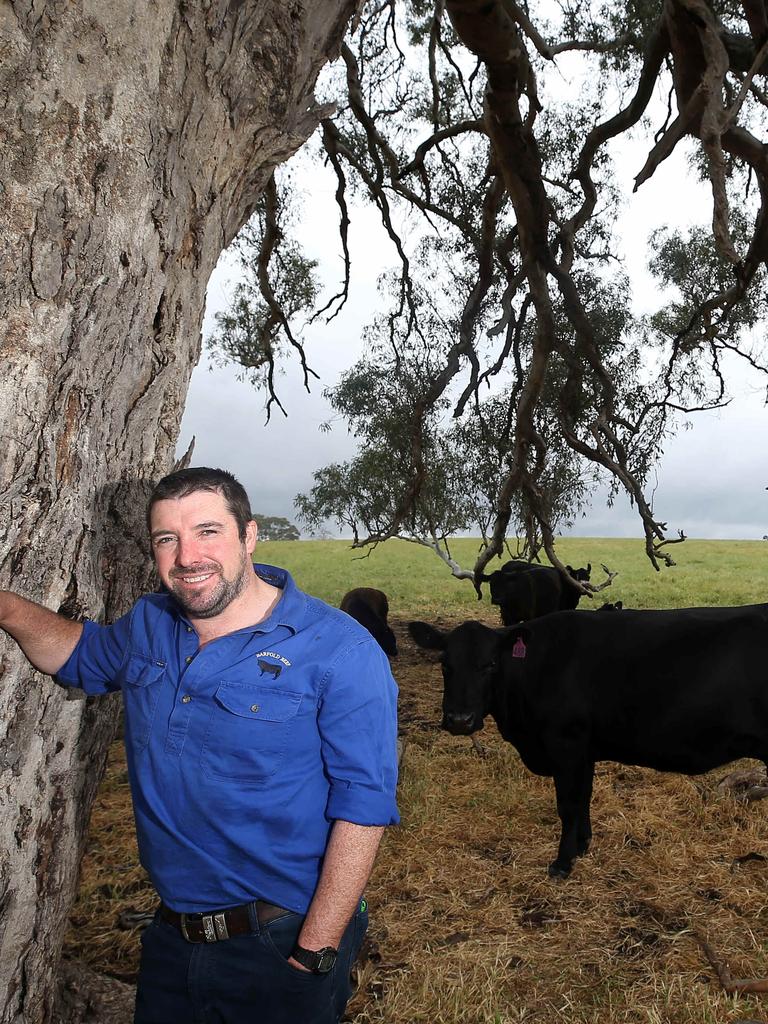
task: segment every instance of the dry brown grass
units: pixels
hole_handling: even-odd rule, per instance
[[[534,777],[522,766],[516,752],[487,724],[482,737],[489,756],[479,759],[467,739],[447,736],[438,729],[441,688],[439,671],[431,655],[415,650],[400,628],[401,654],[394,667],[401,689],[401,722],[407,738],[400,789],[401,827],[388,831],[368,892],[372,913],[369,948],[348,1018],[358,1024],[681,1024],[724,1024],[742,1018],[767,1019],[758,997],[736,997],[724,992],[695,935],[705,936],[737,977],[768,976],[768,868],[764,803],[744,805],[715,792],[722,770],[695,779],[609,764],[598,765],[593,804],[594,845],[565,884],[547,879],[546,867],[554,852],[559,829],[551,780]],[[128,979],[136,969],[138,933],[116,930],[117,916],[127,909],[151,909],[155,898],[136,860],[132,818],[121,750],[115,746],[96,812],[67,950],[99,969]]]

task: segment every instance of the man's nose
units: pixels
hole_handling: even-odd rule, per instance
[[[177,544],[175,561],[178,566],[189,566],[194,564],[199,561],[197,544],[194,538],[185,538],[179,537]]]

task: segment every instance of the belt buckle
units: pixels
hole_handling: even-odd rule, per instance
[[[203,930],[203,942],[211,943],[230,938],[224,912],[199,915]],[[180,918],[180,929],[185,940],[189,942],[196,942],[189,935],[187,929],[188,915],[181,913]]]
[[[218,939],[214,923],[214,915],[205,913],[201,915],[201,923],[203,927],[204,941],[207,943],[215,943]]]

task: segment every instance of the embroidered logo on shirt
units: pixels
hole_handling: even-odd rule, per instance
[[[291,662],[279,653],[270,651],[262,651],[256,653],[255,657],[258,659],[267,657],[276,659],[284,665],[282,666],[291,667]]]
[[[274,679],[279,679],[284,667],[292,668],[288,658],[271,650],[260,650],[256,656],[256,663],[261,671],[261,676],[265,675],[270,676]],[[264,657],[273,657],[279,660],[280,665],[274,665],[270,662],[265,662]]]

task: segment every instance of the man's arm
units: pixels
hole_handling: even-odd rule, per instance
[[[72,621],[9,591],[0,591],[0,627],[14,639],[33,666],[40,671],[53,675],[65,664],[79,641],[83,628],[82,624]]]
[[[359,902],[369,877],[384,830],[383,826],[364,826],[337,819],[332,828],[318,885],[298,939],[299,945],[307,949],[314,950],[327,946],[338,948],[345,930]],[[295,967],[305,970],[291,957],[289,961]]]

